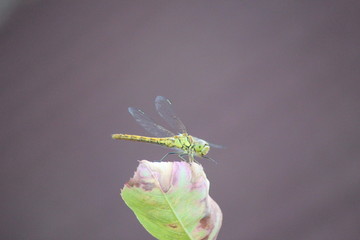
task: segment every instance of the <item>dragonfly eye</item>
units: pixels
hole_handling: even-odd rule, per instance
[[[206,146],[205,144],[201,151],[202,156],[204,156],[208,153],[210,149],[209,145],[206,144]]]

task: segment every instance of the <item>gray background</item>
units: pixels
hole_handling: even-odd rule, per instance
[[[139,143],[114,141],[110,137],[111,133],[146,134],[127,112],[127,106],[139,107],[157,120],[153,102],[156,95],[164,95],[172,100],[177,111],[191,134],[228,147],[224,150],[212,150],[209,155],[218,161],[217,165],[205,160],[201,161],[211,182],[210,193],[223,210],[224,220],[219,239],[313,240],[360,239],[360,140],[359,41],[360,4],[356,1],[181,1],[116,1],[75,0],[71,1],[33,1],[18,6],[14,12],[2,23],[0,39],[1,182],[1,239],[151,239],[119,196],[120,187],[133,175],[138,159],[157,160],[167,152],[156,146]]]

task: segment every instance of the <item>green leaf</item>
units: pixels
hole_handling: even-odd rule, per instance
[[[146,230],[156,238],[160,240],[198,240],[202,239],[215,240],[221,227],[222,219],[222,214],[220,209],[216,202],[209,195],[209,182],[200,164],[194,163],[190,164],[186,162],[150,162],[142,159],[134,175],[124,187],[121,192],[121,196],[125,202],[134,213]]]

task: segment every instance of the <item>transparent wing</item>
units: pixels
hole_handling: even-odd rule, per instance
[[[148,116],[142,111],[138,109],[130,107],[128,109],[129,112],[140,125],[147,131],[151,134],[156,137],[171,137],[175,135],[175,134],[161,126],[157,124]]]
[[[173,109],[172,110],[172,105],[170,101],[164,97],[160,96],[157,96],[155,100],[155,104],[157,111],[159,114],[169,125],[171,127],[179,133],[187,133],[186,128],[182,122],[176,115]]]
[[[211,146],[210,147],[221,149],[225,149],[226,147],[221,145],[210,143],[209,142],[207,143]]]

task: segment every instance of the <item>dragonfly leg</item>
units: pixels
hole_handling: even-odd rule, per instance
[[[189,157],[190,165],[193,161],[194,162],[200,165],[200,164],[194,157],[194,155],[189,155]]]
[[[185,153],[182,153],[177,155],[179,156],[178,157],[182,159],[183,161],[187,162],[187,160],[183,157],[189,154]]]
[[[177,152],[170,152],[166,154],[165,154],[160,160],[161,163],[168,155],[177,154]]]
[[[183,153],[178,155],[182,160],[191,164],[193,162],[200,164],[198,163],[200,162],[197,162],[192,154],[187,153]],[[189,158],[187,159],[184,158],[184,156],[189,156]]]
[[[212,161],[216,164],[217,164],[217,161],[212,158],[205,156],[202,157],[204,158]]]

